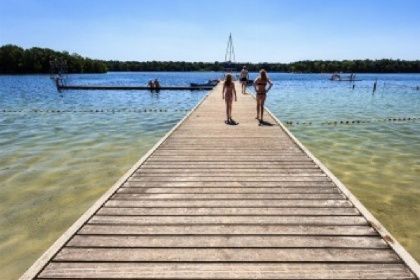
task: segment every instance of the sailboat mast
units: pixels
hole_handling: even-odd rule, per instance
[[[225,58],[226,63],[227,61],[231,62],[235,62],[235,55],[233,43],[232,39],[232,35],[230,33],[229,37],[226,51]]]

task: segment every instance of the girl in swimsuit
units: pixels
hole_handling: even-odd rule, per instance
[[[232,108],[233,94],[235,98],[235,103],[237,100],[236,91],[235,86],[232,80],[232,74],[228,73],[230,74],[227,74],[226,79],[223,85],[222,96],[222,97],[225,101],[226,105],[226,114],[227,118],[226,123],[229,124],[233,124],[232,115],[231,117]]]
[[[256,78],[253,84],[256,92],[257,110],[257,115],[256,119],[258,119],[261,123],[263,120],[264,105],[266,97],[267,92],[270,90],[273,85],[273,84],[268,77],[267,73],[264,69],[260,69],[260,76]],[[266,89],[267,84],[270,85]]]

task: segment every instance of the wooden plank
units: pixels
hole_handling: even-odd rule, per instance
[[[300,216],[304,215],[313,216],[347,216],[360,215],[356,208],[289,208],[291,207],[283,208],[207,208],[171,208],[167,207],[163,208],[115,208],[103,207],[98,211],[97,215],[120,216],[177,216],[175,215],[184,216],[218,216],[222,215],[226,216],[237,215],[241,215],[245,216],[250,215],[261,215],[268,216],[291,215]]]
[[[229,144],[227,143],[216,144],[212,142],[205,142],[205,138],[204,140],[187,141],[177,144],[169,142],[158,150],[164,151],[168,151],[175,150],[182,151],[188,149],[188,150],[207,151],[217,149],[221,151],[235,150],[243,152],[250,151],[256,151],[255,147],[259,145],[263,146],[259,150],[268,152],[272,151],[277,154],[283,152],[294,152],[298,153],[302,151],[294,147],[289,147],[293,144],[284,143],[272,144],[267,141],[261,141],[254,143],[251,145],[246,145],[242,143]],[[240,151],[237,147],[238,144],[242,145]],[[284,145],[288,145],[288,147]]]
[[[158,200],[150,201],[152,200],[134,201],[114,200],[110,200],[104,205],[107,207],[183,207],[197,208],[208,207],[226,207],[249,208],[272,207],[276,208],[283,207],[305,207],[303,208],[314,207],[326,208],[333,207],[354,207],[348,200],[217,200],[213,201],[209,200],[191,200],[187,201],[179,200]]]
[[[86,224],[77,234],[121,235],[195,235],[199,234],[206,235],[227,235],[231,236],[238,235],[329,235],[352,236],[375,236],[379,234],[371,227],[367,225],[360,226],[354,225],[350,226],[334,225],[323,226],[319,225],[259,225],[257,224],[252,226],[246,225],[227,224],[219,225],[204,225],[200,224],[188,225],[112,225]]]
[[[51,263],[41,274],[39,279],[64,278],[71,278],[122,279],[218,279],[222,280],[231,279],[243,280],[244,279],[305,279],[309,280],[320,279],[373,279],[377,280],[384,279],[404,279],[406,280],[415,279],[407,267],[402,264],[384,263],[368,263],[370,264],[348,263],[344,264],[338,263],[226,263],[140,263],[136,262],[126,263],[103,263],[74,262],[70,263]]]
[[[222,145],[219,147],[228,146],[233,146],[238,149],[242,149],[244,147],[251,147],[254,149],[261,147],[254,145],[265,143],[270,147],[279,146],[290,148],[297,148],[301,150],[297,144],[292,140],[288,137],[281,133],[278,137],[278,141],[269,141],[270,139],[262,137],[243,137],[239,137],[234,141],[230,142],[218,141],[214,141],[214,139],[205,137],[199,137],[196,135],[193,137],[186,135],[186,137],[180,138],[175,137],[172,135],[169,137],[167,142],[162,144],[164,145],[168,144],[169,145],[190,145],[196,143],[203,143],[203,145],[208,145],[217,146]],[[223,121],[219,120],[218,119],[217,123],[209,123],[206,129],[211,130]],[[249,135],[254,134],[253,132],[246,134]],[[260,128],[257,130],[253,130],[259,132]],[[223,139],[223,136],[220,138]]]
[[[132,175],[134,177],[138,177],[143,176],[147,177],[154,176],[160,176],[168,174],[174,175],[175,174],[181,175],[202,176],[224,176],[228,175],[243,176],[272,176],[274,172],[279,175],[296,174],[308,175],[317,174],[321,175],[323,172],[316,168],[308,168],[286,167],[280,170],[273,169],[269,170],[265,169],[239,169],[234,167],[221,169],[223,168],[214,169],[206,168],[198,168],[190,169],[174,168],[168,169],[150,168],[145,169],[140,169]]]
[[[226,156],[236,156],[234,157],[243,156],[271,156],[276,155],[298,157],[306,156],[302,151],[298,150],[276,150],[278,151],[272,150],[248,150],[228,149],[206,150],[198,149],[192,150],[188,148],[184,149],[170,150],[160,149],[154,153],[154,156],[166,156],[170,157],[175,156],[179,156],[180,152],[185,156],[219,156],[221,152],[220,150],[223,150],[223,155]]]
[[[208,187],[205,188],[201,187],[157,187],[121,187],[116,193],[123,194],[139,194],[143,193],[164,194],[209,194],[213,193],[220,194],[306,194],[333,193],[337,194],[340,193],[339,189],[334,187],[302,187],[298,188],[278,187],[265,188],[259,187]]]
[[[386,249],[390,247],[378,236],[373,237],[359,236],[309,236],[255,235],[225,236],[215,235],[184,235],[180,236],[172,235],[127,236],[115,235],[109,236],[87,235],[76,235],[65,247],[88,248],[190,248],[350,248],[357,249],[367,248]]]
[[[234,134],[232,133],[227,134],[225,129],[218,131],[203,130],[201,131],[198,130],[184,131],[179,130],[179,133],[170,136],[174,138],[191,139],[203,139],[201,138],[213,139],[216,141],[224,140],[227,141],[236,141],[241,144],[243,139],[251,137],[256,139],[269,141],[272,140],[276,140],[283,144],[291,141],[279,130],[266,131],[262,128],[257,129],[250,131],[249,130],[247,134],[244,130],[236,128],[230,130],[233,131],[238,132]],[[222,125],[222,119],[218,122]],[[274,127],[269,129],[275,129]],[[244,128],[244,126],[240,126]]]
[[[256,156],[244,155],[236,156],[232,155],[232,156],[227,155],[207,156],[202,155],[192,156],[185,155],[163,156],[155,155],[150,158],[150,162],[167,161],[173,161],[178,162],[187,161],[192,162],[196,161],[221,162],[230,162],[232,163],[246,161],[250,161],[257,162],[261,161],[268,162],[266,161],[279,162],[312,162],[307,156],[284,156],[280,155],[260,156]]]
[[[326,176],[313,174],[304,176],[300,174],[296,175],[292,174],[278,175],[277,176],[265,177],[257,178],[253,176],[241,176],[240,178],[233,176],[221,176],[217,177],[211,176],[189,177],[176,177],[172,176],[152,177],[148,178],[142,177],[130,177],[128,181],[133,182],[135,181],[140,182],[144,181],[151,182],[162,182],[166,181],[175,182],[235,182],[258,182],[259,185],[261,181],[262,182],[288,182],[292,181],[299,182],[315,181],[324,182],[328,182],[329,180]]]
[[[70,261],[75,262],[79,261],[92,262],[245,262],[340,262],[356,262],[360,263],[367,262],[394,263],[400,262],[399,257],[392,250],[374,249],[351,249],[347,248],[343,249],[329,248],[280,248],[282,249],[274,248],[220,248],[216,249],[212,248],[103,248],[73,248],[65,247],[55,256],[54,261]]]
[[[233,144],[224,143],[216,144],[210,142],[206,143],[203,141],[195,141],[188,144],[183,142],[177,143],[173,143],[169,142],[163,145],[158,149],[161,151],[182,151],[187,150],[206,151],[210,151],[216,149],[224,151],[229,151],[233,154],[232,150],[244,152],[254,152],[259,150],[265,152],[281,153],[282,152],[293,152],[298,153],[303,151],[295,147],[291,147],[291,145],[286,143],[270,144],[267,141],[261,142],[261,145],[266,144],[262,147],[257,149],[255,147],[259,143],[253,143],[252,145],[246,146],[242,145],[240,149],[237,148],[237,143]]]
[[[141,225],[152,225],[163,224],[167,225],[182,224],[186,225],[195,224],[237,224],[258,225],[268,224],[303,225],[341,225],[345,226],[352,225],[366,225],[368,224],[365,218],[361,216],[102,216],[96,215],[90,219],[89,224],[102,224]]]
[[[123,187],[141,187],[152,188],[157,187],[176,188],[180,187],[203,188],[215,187],[234,188],[241,188],[257,187],[272,188],[281,187],[296,188],[319,187],[333,187],[336,185],[327,179],[322,181],[298,180],[297,178],[293,178],[294,181],[287,180],[279,181],[270,181],[272,182],[262,181],[258,182],[254,181],[232,181],[228,182],[222,181],[205,182],[201,181],[181,182],[161,181],[157,182],[135,181],[129,180],[124,183]]]
[[[135,90],[152,91],[156,91],[156,89],[153,89],[147,86],[125,86],[105,85],[61,85],[56,87],[59,90]],[[193,86],[195,87],[189,86],[162,86],[158,89],[158,91],[165,90],[201,90],[210,90],[214,87],[210,86]]]
[[[287,193],[283,194],[242,194],[244,193],[236,194],[231,194],[227,193],[219,194],[175,194],[145,194],[131,193],[129,194],[114,194],[112,199],[129,201],[130,200],[198,200],[244,200],[276,200],[280,199],[299,200],[318,200],[322,199],[329,200],[343,200],[347,198],[341,194],[332,194],[328,193],[314,194],[310,193],[296,194],[291,194]]]
[[[291,169],[319,169],[315,164],[311,162],[293,163],[260,163],[257,165],[254,163],[241,162],[234,165],[235,170],[269,170],[273,171],[276,170],[280,170],[284,168]],[[210,170],[214,169],[219,170],[233,169],[233,166],[228,166],[224,163],[219,163],[215,162],[211,163],[207,162],[195,162],[193,163],[185,162],[181,164],[183,168],[191,170],[198,169],[205,169]],[[176,169],[180,169],[179,163],[175,162],[166,162],[158,163],[146,162],[138,171],[158,169],[167,170]]]

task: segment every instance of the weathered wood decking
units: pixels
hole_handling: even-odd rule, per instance
[[[147,86],[122,86],[102,85],[57,85],[57,90],[137,90],[154,91],[159,90],[157,91],[165,90],[178,91],[183,90],[181,91],[189,90],[193,91],[200,90],[211,90],[214,86],[162,86],[157,89],[151,88]]]
[[[274,126],[257,126],[255,100],[249,95],[242,95],[238,86],[238,102],[233,104],[233,117],[240,125],[225,125],[224,103],[221,97],[221,85],[218,85],[189,116],[163,139],[121,179],[45,253],[21,279],[58,279],[63,278],[132,279],[419,279],[419,266],[393,238],[325,167],[315,158],[267,112],[264,118]]]

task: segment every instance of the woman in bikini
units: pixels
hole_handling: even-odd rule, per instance
[[[225,101],[226,105],[226,112],[227,120],[224,122],[227,124],[235,124],[233,120],[232,120],[231,112],[232,114],[232,108],[233,94],[235,98],[235,103],[237,100],[236,91],[235,86],[232,80],[232,73],[231,75],[230,73],[226,75],[226,78],[224,84],[223,83],[222,97]]]
[[[260,76],[256,78],[253,84],[256,92],[257,110],[257,115],[256,119],[263,123],[263,119],[264,105],[266,99],[266,95],[273,85],[273,84],[270,80],[267,75],[267,73],[264,69],[260,69]],[[267,84],[270,85],[266,89]]]

